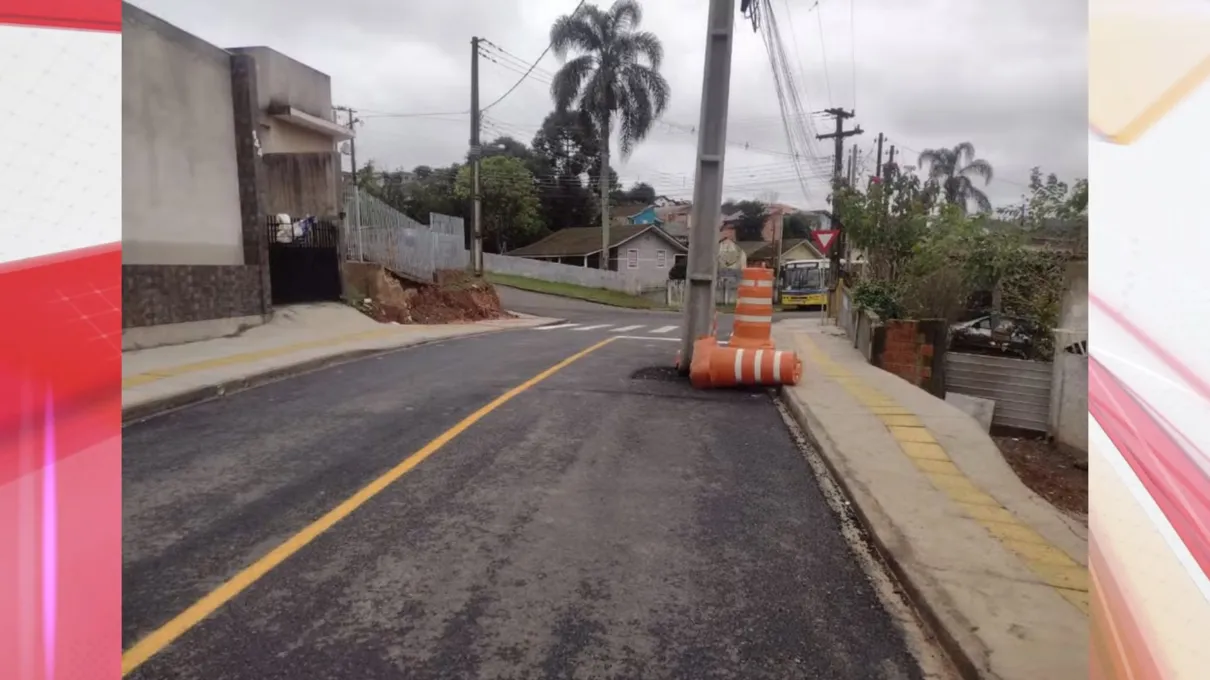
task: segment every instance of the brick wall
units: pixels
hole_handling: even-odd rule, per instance
[[[880,330],[880,335],[874,349],[876,365],[943,399],[945,394],[943,369],[947,327],[943,320],[894,320],[886,322]]]
[[[123,329],[128,328],[261,315],[267,312],[263,294],[262,267],[241,265],[123,265],[122,315]]]

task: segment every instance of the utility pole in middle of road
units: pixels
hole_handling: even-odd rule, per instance
[[[841,255],[844,251],[846,236],[842,225],[836,217],[838,209],[837,201],[843,179],[844,165],[844,138],[861,134],[865,132],[858,126],[851,130],[844,130],[844,121],[855,116],[854,111],[846,111],[842,108],[834,107],[823,111],[836,119],[836,132],[816,136],[819,140],[834,139],[833,190],[833,202],[831,214],[831,225],[833,230],[839,230],[837,242],[832,249],[830,258],[832,265],[829,272],[830,286],[834,288],[840,276],[840,263]]]
[[[683,305],[683,323],[679,371],[687,375],[693,358],[694,341],[709,334],[714,311],[715,276],[717,267],[718,233],[721,209],[724,163],[735,14],[735,0],[710,0],[708,15],[703,86],[698,131],[697,164],[694,187],[686,278],[686,292]]]
[[[469,251],[471,260],[469,264],[473,274],[480,277],[483,273],[483,240],[481,220],[480,167],[481,145],[480,141],[481,113],[479,103],[479,48],[480,38],[472,37],[471,43],[472,51],[471,72],[470,145],[472,185],[471,190],[472,207]]]

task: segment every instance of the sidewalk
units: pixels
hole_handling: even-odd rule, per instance
[[[342,304],[297,305],[278,311],[271,322],[233,336],[204,341],[123,352],[122,417],[127,422],[257,384],[348,359],[451,338],[510,329],[531,328],[554,323],[560,320],[516,314],[517,318],[444,325],[404,325],[379,323]]]
[[[1007,680],[1063,680],[1088,676],[1088,619],[1087,526],[1061,512],[1023,486],[992,441],[969,416],[898,377],[868,364],[839,329],[810,319],[775,323],[774,336],[779,348],[795,348],[804,364],[800,385],[783,390],[788,406],[814,441],[892,570],[965,677]]]

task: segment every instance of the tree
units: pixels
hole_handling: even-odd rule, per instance
[[[977,212],[991,212],[990,198],[975,184],[974,179],[982,179],[985,186],[990,182],[993,176],[993,167],[989,162],[977,158],[975,149],[971,143],[963,142],[952,148],[926,149],[919,156],[918,164],[922,169],[926,168],[929,181],[935,185],[947,203],[957,206],[965,214],[973,203]]]
[[[540,170],[535,170],[544,221],[548,229],[555,230],[592,224],[597,204],[589,187],[584,185],[584,177],[598,167],[600,151],[599,137],[591,117],[584,112],[566,110],[549,113],[532,141],[533,156],[537,159]]]
[[[547,115],[532,141],[533,152],[545,160],[550,169],[559,176],[579,177],[600,165],[600,136],[590,115],[581,111],[557,110]]]
[[[767,206],[762,202],[754,200],[742,200],[734,203],[734,210],[741,213],[741,216],[736,224],[736,241],[763,241],[763,230]]]
[[[468,202],[464,199],[458,197],[455,192],[455,180],[463,169],[469,166],[454,164],[448,167],[434,168],[427,166],[418,166],[412,171],[413,179],[401,186],[401,204],[391,204],[411,217],[423,223],[428,221],[430,212],[465,218],[469,215]]]
[[[1036,167],[1031,170],[1028,194],[1020,205],[1002,208],[997,211],[1001,218],[1020,225],[1033,235],[1061,243],[1079,254],[1086,254],[1088,234],[1088,179],[1078,179],[1070,186],[1052,173],[1043,178],[1040,168]]]
[[[540,206],[532,175],[519,158],[501,155],[483,159],[480,164],[480,196],[484,229],[485,250],[504,252],[511,247],[524,244],[541,234],[543,227],[540,217]],[[471,197],[471,174],[469,166],[464,166],[459,170],[455,186],[455,195],[462,201]]]
[[[609,211],[609,143],[614,118],[619,120],[620,148],[623,159],[628,158],[635,145],[644,139],[667,106],[670,90],[668,83],[659,73],[663,55],[663,46],[653,33],[638,30],[643,13],[637,0],[618,0],[607,10],[586,4],[556,20],[550,31],[552,52],[561,59],[573,51],[580,54],[565,63],[553,77],[551,95],[559,112],[574,109],[590,116],[596,125],[601,142],[598,168],[603,245],[608,247]],[[601,257],[601,268],[608,268],[608,258]]]
[[[786,215],[783,227],[783,238],[790,239],[806,239],[810,238],[812,228],[811,221],[803,214],[799,212],[796,212]]]
[[[628,201],[650,205],[655,202],[656,196],[655,189],[649,184],[641,182],[636,182],[629,189],[624,192],[624,198]]]

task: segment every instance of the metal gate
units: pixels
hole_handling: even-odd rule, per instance
[[[276,305],[310,302],[337,301],[341,298],[340,253],[340,228],[331,222],[312,219],[283,224],[275,217],[267,219],[267,235],[269,242],[269,266],[272,302]]]
[[[996,401],[992,422],[995,425],[1044,432],[1049,431],[1050,397],[1052,378],[1052,363],[995,356],[951,352],[946,353],[946,391],[953,392]]]

